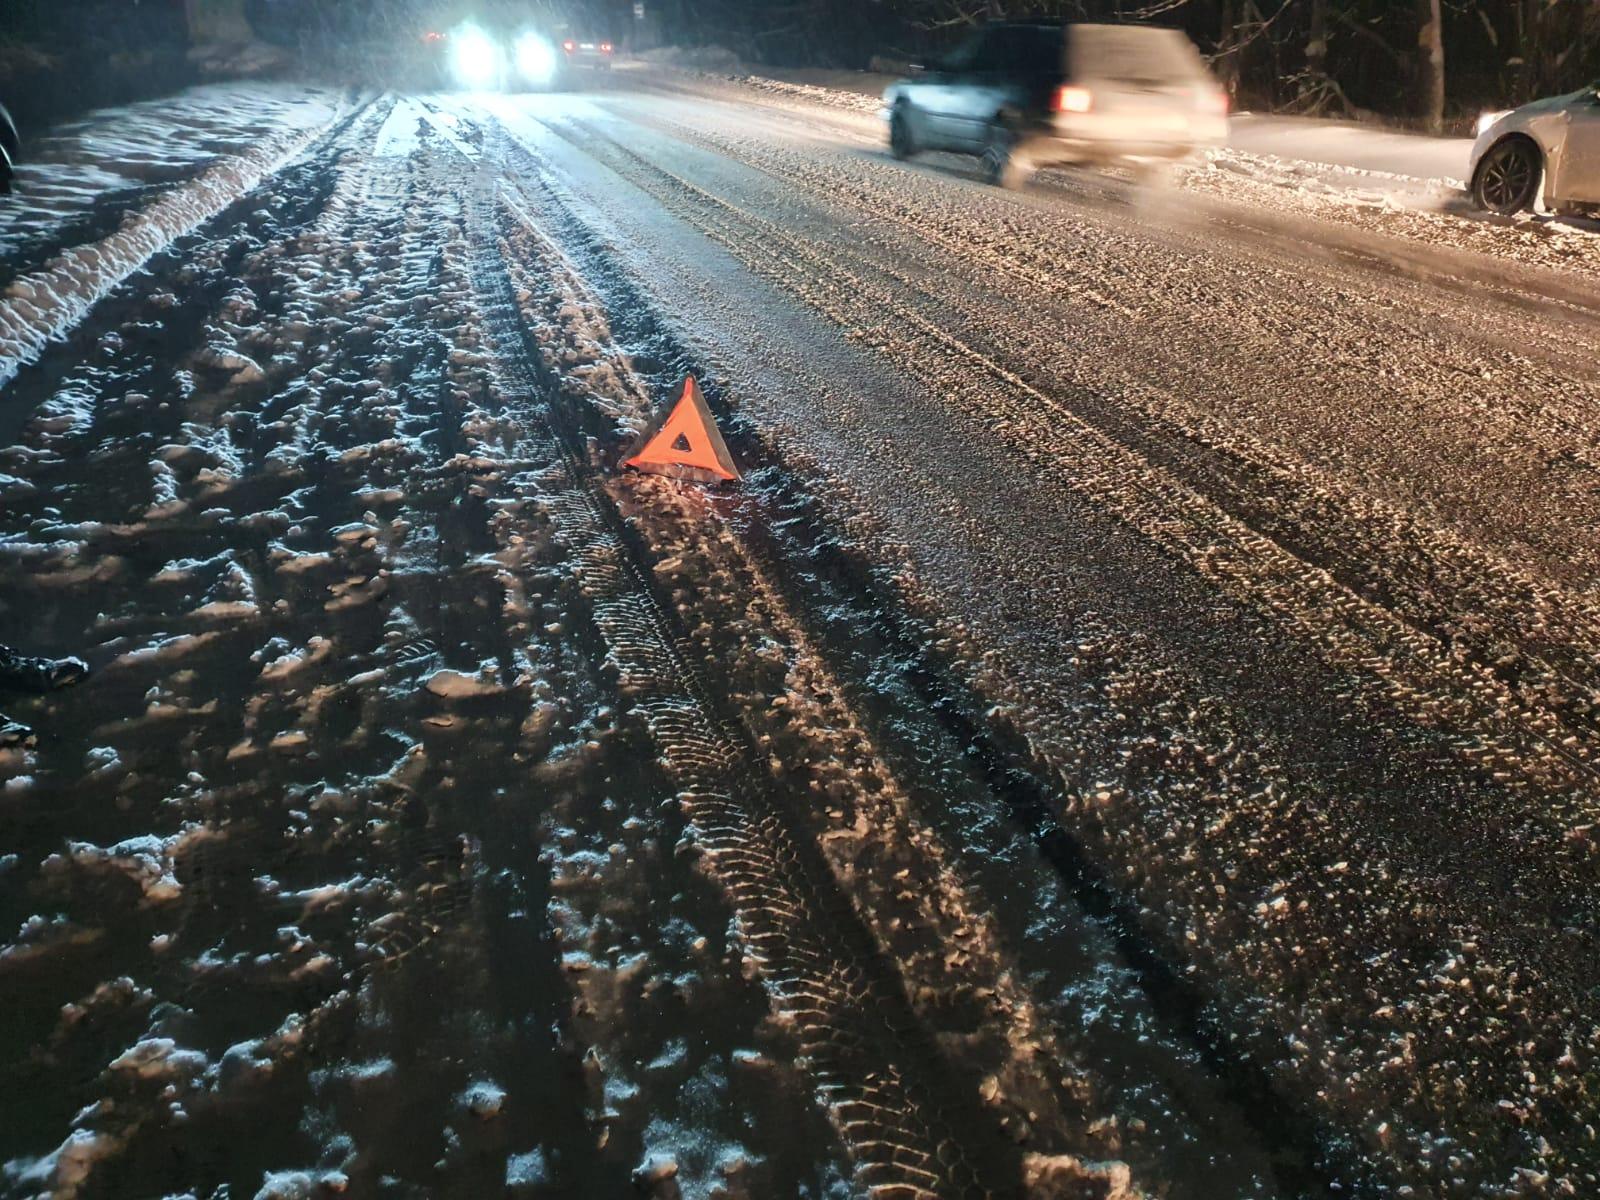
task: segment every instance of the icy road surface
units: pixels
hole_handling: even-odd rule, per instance
[[[892,163],[859,96],[635,71],[585,93],[507,97],[247,95],[298,113],[120,202],[118,222],[40,219],[7,248],[0,310],[0,642],[90,661],[89,680],[50,697],[0,696],[38,741],[0,754],[0,1183],[6,1196],[1159,1197],[1591,1197],[1600,1193],[1600,409],[1600,244],[1581,223],[1467,219],[1442,181],[1368,171],[1356,182],[1273,153],[1224,152],[1151,195],[1110,177],[1054,173],[1016,195],[984,188],[959,158]],[[612,470],[623,448],[689,370],[698,374],[748,479],[724,495]]]

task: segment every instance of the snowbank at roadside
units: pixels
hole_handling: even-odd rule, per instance
[[[1256,153],[1229,146],[1208,153],[1204,161],[1211,167],[1255,182],[1289,188],[1309,194],[1375,207],[1403,207],[1439,210],[1465,200],[1465,183],[1451,176],[1418,176],[1356,168],[1341,164]]]
[[[162,103],[112,111],[74,127],[47,145],[46,161],[22,180],[24,208],[33,210],[30,183],[51,176],[59,182],[54,213],[32,223],[34,236],[48,235],[51,215],[57,228],[128,191],[130,208],[117,230],[91,243],[68,248],[38,268],[15,278],[0,297],[0,387],[40,354],[47,344],[75,326],[97,301],[156,254],[247,193],[299,153],[338,116],[343,104],[328,94],[297,87],[291,96],[263,97],[245,89],[199,89]],[[142,208],[134,206],[129,183],[141,167],[176,171],[203,168]],[[0,251],[4,251],[8,233],[27,228],[31,222],[19,215],[9,223],[0,216]]]
[[[1231,120],[1228,144],[1208,155],[1210,166],[1251,180],[1368,207],[1395,207],[1439,211],[1464,203],[1471,140],[1404,133],[1340,121],[1243,113]]]
[[[808,68],[784,68],[747,64],[726,47],[664,47],[643,52],[636,56],[637,60],[650,65],[732,82],[780,96],[787,96],[833,107],[862,112],[877,112],[883,91],[897,76],[882,73]]]
[[[268,136],[323,127],[341,103],[335,91],[292,84],[211,84],[191,88],[161,99],[102,109],[33,138],[24,161],[17,165],[16,195],[0,201],[0,259],[11,259],[58,234],[64,225],[115,202],[121,192],[133,203],[140,191],[171,185],[195,176],[222,156],[239,154]]]
[[[1425,136],[1339,120],[1240,113],[1232,119],[1228,148],[1247,153],[1320,164],[1335,168],[1389,177],[1460,180],[1465,177],[1471,139]]]
[[[281,48],[256,39],[247,41],[209,43],[197,46],[190,51],[189,58],[204,77],[216,79],[243,79],[258,78],[285,70],[289,64],[289,55]]]
[[[643,51],[634,56],[637,60],[654,65],[694,71],[715,71],[744,73],[746,69],[736,53],[726,47],[712,46],[691,47],[665,46]]]
[[[746,86],[775,95],[800,99],[857,112],[876,114],[882,107],[881,88],[874,92],[839,87],[831,83],[805,82],[759,75],[740,75],[731,77]]]

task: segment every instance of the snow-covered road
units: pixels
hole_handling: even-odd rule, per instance
[[[74,690],[0,701],[39,741],[0,752],[0,1181],[15,1196],[225,1195],[1090,1196],[1586,1196],[1600,1191],[1600,407],[1600,242],[1581,222],[1474,220],[1435,171],[1315,166],[1272,146],[1227,149],[1152,194],[1110,177],[1052,172],[1022,194],[985,189],[962,159],[889,160],[874,117],[849,93],[630,70],[579,94],[479,97],[255,93],[220,157],[172,155],[174,178],[111,228],[101,216],[18,222],[1,309],[0,643],[87,658],[94,674]],[[613,470],[627,444],[688,371],[698,375],[748,478],[722,495]]]

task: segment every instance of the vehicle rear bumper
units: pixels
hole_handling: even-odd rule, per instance
[[[1022,151],[1037,166],[1077,163],[1108,164],[1184,159],[1224,143],[1228,134],[1226,118],[1177,114],[1158,123],[1146,118],[1136,120],[1059,118],[1025,138]]]

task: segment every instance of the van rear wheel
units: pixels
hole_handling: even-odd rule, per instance
[[[896,106],[890,117],[889,142],[891,153],[896,160],[906,160],[918,152],[910,129],[909,120],[903,106]]]
[[[1026,167],[1019,159],[1017,152],[1019,139],[1014,129],[1002,122],[996,122],[989,127],[982,159],[984,180],[992,185],[1008,189],[1018,188],[1026,181],[1028,174]]]

